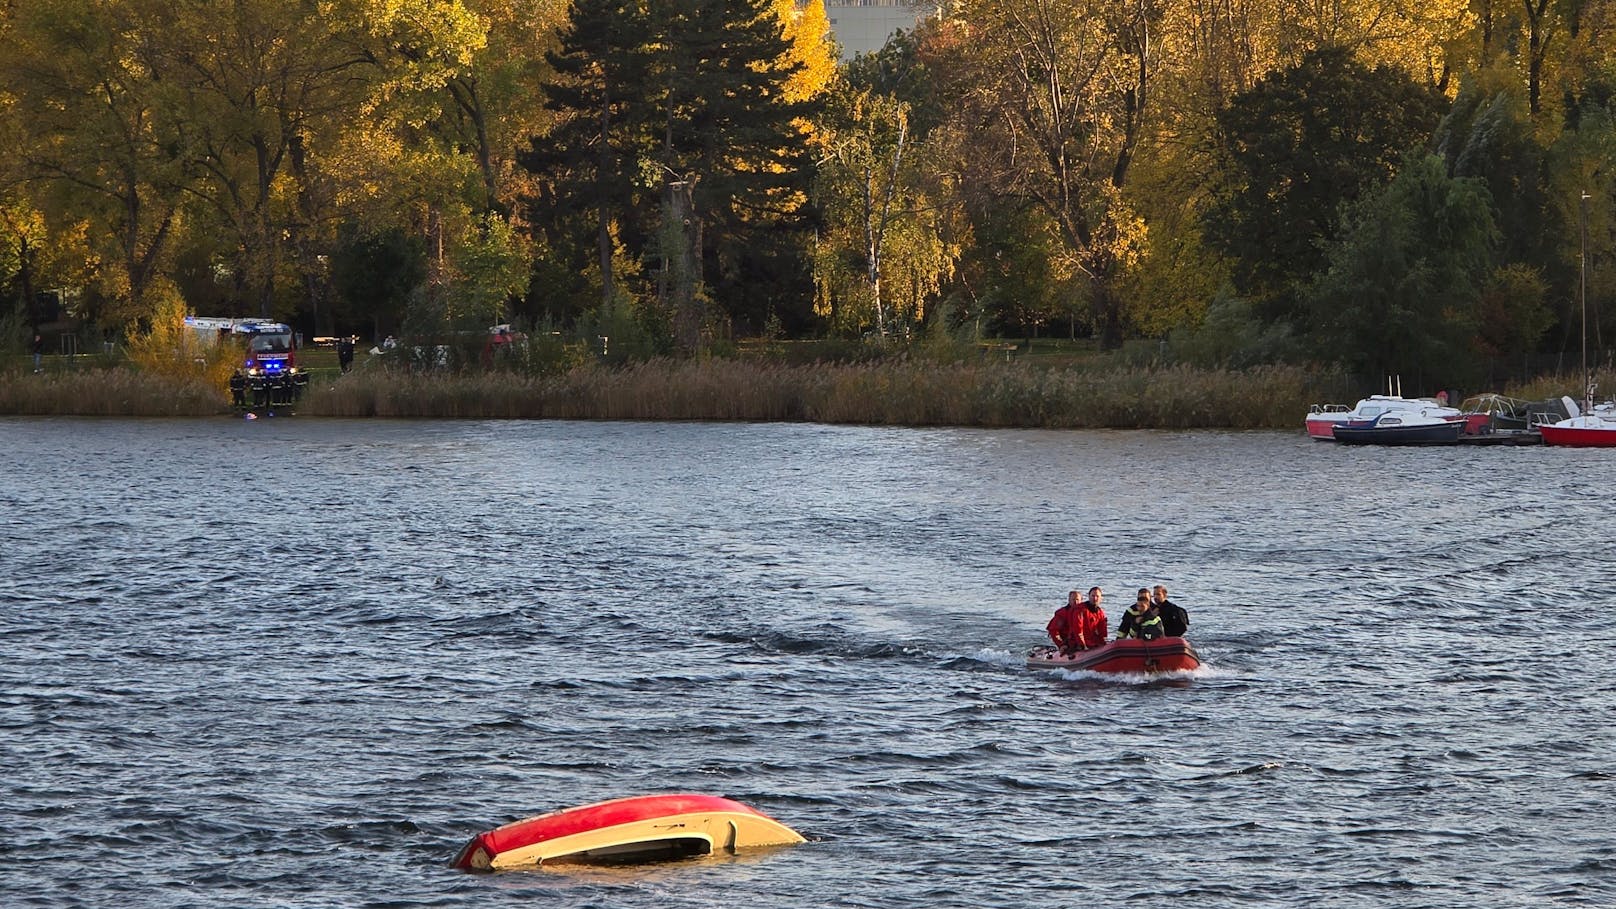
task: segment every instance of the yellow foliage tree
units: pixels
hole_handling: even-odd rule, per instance
[[[1089,307],[1103,345],[1116,346],[1122,341],[1123,312],[1117,279],[1135,264],[1145,239],[1145,223],[1123,192],[1152,116],[1151,93],[1161,62],[1152,45],[1159,12],[1147,1],[1120,6],[1098,0],[965,0],[961,7],[962,27],[939,31],[931,64],[938,80],[961,98],[952,125],[953,156],[962,180],[984,204],[1025,206],[1047,217],[1059,270],[1081,278],[1081,298]]]
[[[1399,67],[1416,79],[1435,85],[1448,85],[1454,61],[1450,60],[1450,48],[1469,30],[1474,20],[1468,0],[1286,0],[1282,13],[1301,39],[1292,56],[1277,62],[1281,65],[1293,63],[1303,54],[1318,47],[1339,46],[1355,50],[1360,58],[1371,65],[1384,64]]]
[[[148,292],[153,312],[148,330],[131,332],[127,345],[129,359],[141,370],[177,380],[199,381],[223,394],[227,392],[229,379],[240,361],[242,348],[229,338],[206,338],[185,324],[185,307],[177,289],[165,279],[158,279]]]
[[[839,60],[839,51],[833,36],[823,0],[808,0],[799,11],[796,0],[773,0],[774,14],[781,20],[785,39],[790,46],[785,58],[788,64],[800,64],[801,68],[788,79],[783,90],[784,99],[789,102],[808,100],[828,91],[837,75]]]

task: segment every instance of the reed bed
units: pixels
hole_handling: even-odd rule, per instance
[[[1534,401],[1553,399],[1569,395],[1580,407],[1583,402],[1584,389],[1582,375],[1578,372],[1547,375],[1506,390],[1505,394],[1520,399]],[[1596,401],[1610,400],[1611,394],[1616,391],[1616,369],[1604,368],[1594,370],[1593,380],[1596,390]]]
[[[12,372],[0,374],[0,413],[23,415],[134,416],[207,416],[229,413],[229,401],[220,390],[201,379],[177,378],[151,372],[115,367],[39,374]]]
[[[1340,397],[1341,377],[1292,366],[1271,366],[1242,370],[1209,370],[1186,367],[1125,369],[1112,372],[1049,369],[1019,364],[933,364],[918,362],[833,365],[795,365],[735,360],[655,361],[615,369],[585,366],[558,377],[535,377],[508,373],[432,374],[353,373],[313,387],[299,408],[301,414],[348,417],[505,418],[742,421],[800,421],[886,425],[1078,428],[1294,428],[1311,403]]]

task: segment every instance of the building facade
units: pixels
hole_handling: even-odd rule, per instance
[[[900,30],[912,30],[921,15],[934,8],[931,4],[909,0],[865,0],[861,2],[845,0],[824,0],[831,29],[841,49],[841,57],[845,62],[860,53],[872,52],[881,48],[892,34]]]

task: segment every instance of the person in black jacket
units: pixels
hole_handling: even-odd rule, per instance
[[[1188,624],[1187,612],[1181,607],[1169,600],[1167,588],[1163,585],[1155,585],[1153,592],[1153,604],[1161,618],[1165,635],[1173,637],[1182,637],[1187,630]]]
[[[1139,588],[1136,604],[1125,611],[1116,635],[1117,639],[1138,638],[1149,640],[1164,636],[1162,621],[1150,598],[1150,591],[1146,588]]]

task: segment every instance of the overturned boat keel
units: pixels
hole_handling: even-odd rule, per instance
[[[503,870],[551,862],[626,863],[657,861],[743,849],[800,843],[805,839],[792,829],[745,805],[722,797],[698,794],[672,794],[624,798],[557,811],[508,824],[476,835],[458,854],[453,867],[473,871]]]

